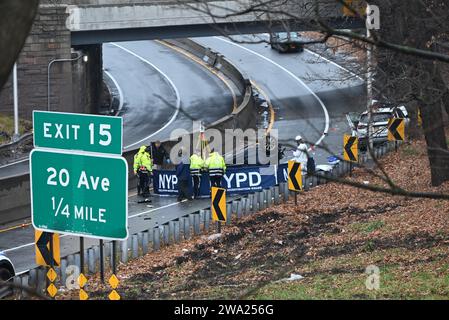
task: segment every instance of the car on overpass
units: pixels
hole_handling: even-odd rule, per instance
[[[1,251],[0,254],[0,282],[3,281],[12,281],[12,279],[15,275],[15,269],[13,264],[10,259],[5,256]],[[10,293],[10,289],[0,287],[0,298],[4,297]]]
[[[281,32],[277,33],[270,33],[270,42],[271,48],[276,50],[281,53],[292,52],[302,52],[304,49],[304,47],[300,40],[299,34],[296,32]]]
[[[380,144],[386,142],[388,139],[388,124],[390,119],[395,118],[404,118],[406,125],[409,123],[409,118],[407,110],[404,105],[398,105],[386,102],[381,102],[373,100],[372,124],[373,128],[372,139],[374,144]],[[368,130],[369,114],[367,110],[361,113],[348,113],[346,116],[348,123],[352,131],[352,135],[359,137],[359,146],[361,150],[366,150],[367,144]]]

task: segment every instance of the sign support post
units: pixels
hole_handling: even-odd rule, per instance
[[[80,269],[80,274],[84,274],[84,263],[85,265],[84,258],[84,238],[82,237],[80,237]]]
[[[111,242],[113,243],[112,261],[112,273],[115,274],[116,274],[116,257],[117,245],[116,241]]]
[[[104,283],[104,242],[101,238],[99,241],[100,251],[100,272],[101,282]]]
[[[53,245],[54,247],[53,240],[53,233],[50,233],[49,248],[50,246],[50,264],[48,268],[47,266],[47,274],[51,273],[49,272],[54,272],[54,256],[53,249],[54,251]],[[48,281],[49,279],[48,286],[49,288],[53,284],[54,278],[53,281],[47,276]],[[55,295],[51,296],[51,299],[54,299],[56,292]]]

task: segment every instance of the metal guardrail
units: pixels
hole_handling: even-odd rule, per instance
[[[166,246],[204,234],[213,232],[214,224],[212,220],[210,206],[196,212],[177,218],[157,227],[133,234],[125,241],[119,241],[115,258],[125,264],[130,260],[146,254],[151,251],[157,251]],[[227,225],[244,217],[254,213],[288,201],[292,195],[288,188],[287,183],[282,183],[276,186],[235,199],[227,203],[228,220]],[[54,285],[64,287],[68,276],[64,271],[70,265],[74,265],[80,268],[80,254],[84,255],[86,273],[91,275],[99,272],[100,261],[99,246],[84,249],[83,253],[79,252],[61,258],[61,263],[60,267],[55,268],[59,276]],[[14,283],[36,290],[41,293],[45,292],[46,280],[46,269],[42,267],[37,267],[14,277]],[[341,177],[349,173],[351,169],[350,162],[341,162],[331,172],[310,177],[303,177],[303,184],[305,192],[319,185],[326,184],[329,180],[325,178],[329,176],[334,178]],[[394,141],[380,146],[374,149],[374,155],[379,158],[396,149]],[[112,267],[112,242],[105,242],[104,246],[105,258],[105,270]],[[20,290],[15,290],[15,294],[20,298],[28,298],[27,292]],[[368,154],[361,154],[359,165],[366,163],[368,159]]]
[[[12,153],[19,147],[23,145],[32,144],[33,138],[33,133],[27,133],[23,135],[16,141],[15,141],[5,144],[0,145],[0,156],[4,153]],[[20,159],[21,158],[17,158],[13,157],[12,160],[14,161],[10,161],[5,163],[1,163],[1,165],[4,165]]]

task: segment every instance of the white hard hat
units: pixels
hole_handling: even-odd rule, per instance
[[[302,136],[299,135],[295,137],[295,140],[298,141],[302,140]]]

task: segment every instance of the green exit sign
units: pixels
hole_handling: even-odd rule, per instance
[[[34,111],[33,116],[34,140],[34,146],[40,148],[51,148],[67,150],[74,150],[121,155],[123,135],[122,128],[122,117],[116,117],[79,114],[54,112]]]
[[[81,154],[76,154],[69,151],[54,151],[34,149],[30,155],[30,169],[32,220],[33,226],[38,230],[104,239],[121,240],[128,238],[128,205],[127,201],[128,193],[128,168],[126,160],[120,157],[115,157]]]

